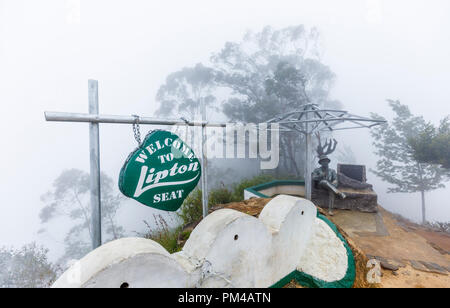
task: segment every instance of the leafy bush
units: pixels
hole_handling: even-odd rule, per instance
[[[0,288],[45,288],[50,286],[55,281],[61,270],[59,267],[51,263],[48,259],[48,249],[34,243],[31,243],[24,246],[19,249],[0,247]]]
[[[180,241],[185,242],[189,237],[192,231],[193,230],[185,230],[180,233],[178,237]]]
[[[211,207],[218,204],[224,204],[229,203],[234,201],[232,192],[225,188],[221,188],[219,189],[211,190],[208,197],[209,201],[209,207]]]
[[[224,204],[232,202],[244,201],[244,189],[257,185],[275,180],[278,178],[270,174],[262,174],[252,178],[244,179],[233,185],[233,189],[232,191],[225,188],[214,189],[209,192],[209,196],[208,209],[218,204]],[[203,215],[202,206],[202,189],[196,189],[186,198],[177,214],[182,220],[184,226],[201,220]],[[293,178],[290,176],[283,176],[280,178]]]
[[[261,174],[263,175],[259,175],[252,178],[246,179],[241,180],[240,182],[234,185],[233,194],[233,201],[240,201],[244,200],[244,190],[249,187],[255,186],[261,184],[272,181],[276,179],[273,175],[267,174]]]
[[[168,225],[164,218],[160,215],[153,215],[156,228],[155,226],[153,229],[145,220],[144,222],[149,229],[148,233],[143,237],[153,240],[158,243],[162,246],[170,253],[174,253],[180,251],[182,247],[178,243],[178,238],[181,231],[180,227],[171,230]]]
[[[187,225],[191,223],[199,221],[203,217],[202,204],[202,190],[198,189],[194,189],[184,201],[180,209],[177,213],[182,220],[183,221],[183,225]]]

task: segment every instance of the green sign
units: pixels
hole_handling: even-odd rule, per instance
[[[191,148],[176,135],[167,131],[157,130],[148,134],[139,147],[133,152],[129,156],[120,172],[119,183],[119,189],[125,195],[147,206],[162,210],[171,211],[175,211],[180,208],[184,200],[188,195],[196,186],[201,176],[201,169],[200,162]]]

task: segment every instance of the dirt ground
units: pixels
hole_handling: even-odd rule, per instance
[[[380,207],[380,213],[384,224],[385,230],[379,230],[381,227],[373,227],[377,224],[376,219],[376,214],[345,211],[336,211],[335,216],[331,217],[331,220],[343,228],[363,251],[367,254],[373,256],[380,256],[386,258],[400,260],[414,260],[432,262],[440,265],[444,267],[450,266],[450,255],[443,254],[433,247],[424,236],[424,233],[437,244],[438,243],[445,247],[450,244],[450,237],[442,233],[422,230],[413,230],[407,231],[399,225],[393,215]],[[360,219],[362,215],[371,216],[375,222],[366,224],[372,227],[368,230],[364,225],[355,226],[351,218],[357,218],[361,224],[362,219]]]
[[[380,287],[390,288],[394,287],[405,288],[450,288],[450,257],[448,253],[450,244],[450,236],[444,233],[431,230],[403,221],[398,221],[395,216],[380,207],[379,214],[364,213],[347,211],[335,211],[335,215],[329,218],[348,233],[350,237],[369,259],[374,258],[380,258],[398,267],[396,271],[382,269],[382,274]],[[427,264],[438,265],[437,269],[432,267],[425,267],[423,262]]]
[[[387,270],[383,270],[383,275],[381,278],[381,288],[450,288],[450,276],[434,273],[425,272],[416,270],[407,264],[405,268],[400,268],[397,272],[398,275],[394,275],[392,271]]]
[[[382,275],[380,284],[370,285],[370,287],[392,288],[450,288],[450,235],[412,224],[400,219],[379,206],[379,213],[365,213],[353,211],[335,210],[332,216],[321,210],[332,221],[341,229],[353,247],[353,248],[365,255],[363,259],[359,256],[360,260],[378,259],[382,263]],[[223,208],[231,208],[248,214],[257,217],[263,208],[271,199],[252,199],[245,201],[216,206],[211,211]],[[359,269],[359,276],[365,277],[364,269]],[[359,287],[367,287],[369,284],[359,283]]]

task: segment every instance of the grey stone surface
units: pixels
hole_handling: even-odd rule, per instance
[[[384,269],[392,271],[396,271],[400,268],[399,267],[392,264],[388,262],[386,262],[380,261],[381,267]]]
[[[341,209],[359,211],[365,212],[374,213],[378,212],[377,195],[373,191],[367,190],[363,190],[359,191],[351,189],[346,189],[344,188],[340,190],[347,195],[345,199],[336,198],[334,204],[334,209]],[[312,196],[312,200],[316,205],[326,209],[328,208],[328,192],[324,190],[320,189],[313,189]]]
[[[428,270],[420,261],[410,260],[411,266],[415,269],[421,271],[428,272]]]
[[[448,271],[443,267],[435,263],[423,261],[420,261],[410,260],[411,265],[414,269],[425,272],[430,272],[439,274],[448,275]]]
[[[419,261],[430,271],[436,273],[443,274],[447,275],[447,270],[439,265],[435,263],[423,261]]]
[[[380,212],[378,212],[375,217],[376,227],[377,231],[376,232],[378,236],[389,236],[390,234],[386,226],[385,226],[383,218]]]
[[[338,172],[328,168],[328,163],[318,162],[324,165],[320,168],[316,168],[312,175],[312,201],[317,205],[323,208],[329,208],[329,190],[333,191],[337,196],[334,200],[333,208],[374,213],[378,211],[377,195],[373,190],[372,185],[366,182],[366,167],[362,165],[338,164]],[[328,188],[318,184],[321,179],[325,179],[338,187]],[[346,194],[344,199],[341,193]],[[322,147],[320,145],[318,149]],[[337,180],[335,184],[335,179]]]
[[[413,232],[417,230],[418,229],[411,226],[406,225],[405,223],[400,221],[396,220],[396,224],[406,232]]]
[[[341,188],[345,188],[362,189],[371,189],[374,187],[370,184],[366,183],[355,180],[349,177],[342,173],[338,173],[337,176],[339,185],[337,185]]]
[[[359,182],[367,182],[366,172],[366,168],[365,165],[346,164],[342,164],[338,163],[337,166],[337,172],[345,175],[346,176]]]
[[[376,256],[378,257],[374,257],[379,261],[382,268],[387,270],[396,271],[399,269],[399,266],[392,260],[387,259],[382,257]]]

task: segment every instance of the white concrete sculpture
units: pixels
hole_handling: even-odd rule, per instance
[[[152,240],[137,238],[125,238],[108,243],[91,252],[75,264],[54,283],[53,287],[249,287],[269,287],[299,271],[316,278],[321,282],[331,282],[343,279],[348,273],[348,251],[346,245],[328,225],[317,217],[316,207],[308,200],[291,196],[281,195],[270,201],[265,207],[258,218],[231,209],[223,209],[214,212],[201,221],[191,234],[182,251],[171,255],[161,246]]]

